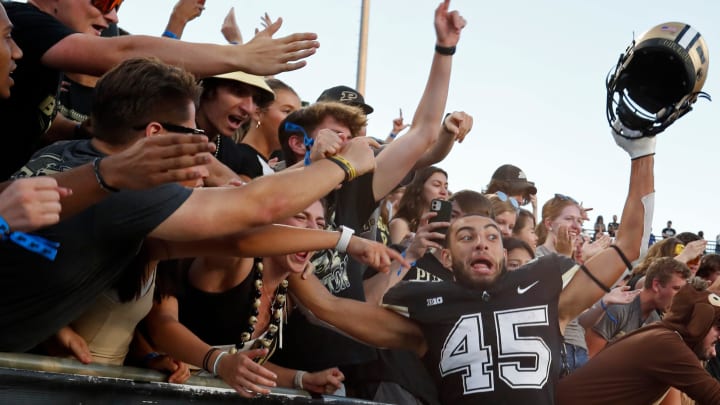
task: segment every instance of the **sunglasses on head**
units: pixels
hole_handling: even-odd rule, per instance
[[[92,5],[100,11],[104,15],[118,9],[123,1],[124,0],[91,0]]]
[[[520,210],[520,206],[516,199],[508,196],[507,194],[501,191],[498,191],[494,194],[503,202],[509,202],[514,208],[516,212]]]
[[[575,204],[580,205],[580,203],[578,202],[573,198],[569,196],[557,193],[555,193],[554,196],[556,198],[565,201],[569,201]]]

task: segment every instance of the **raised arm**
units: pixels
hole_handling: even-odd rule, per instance
[[[136,35],[130,35],[111,38],[104,38],[80,33],[69,35],[49,49],[42,57],[43,64],[62,71],[101,75],[122,61],[134,57],[154,56],[170,64],[181,66],[195,74],[198,78],[240,70],[257,75],[267,75],[299,69],[307,63],[302,60],[315,53],[319,44],[314,33],[298,33],[274,40],[272,36],[280,27],[283,21],[280,18],[244,45],[221,45],[192,43],[166,38]]]
[[[310,311],[319,319],[326,322],[352,337],[368,344],[380,347],[412,350],[421,357],[427,352],[427,343],[418,325],[409,319],[375,304],[333,296],[314,275],[310,275],[307,279],[303,280],[300,275],[290,275],[290,289],[294,298]]]
[[[621,147],[629,153],[632,159],[629,189],[622,215],[621,224],[616,237],[615,246],[631,262],[639,257],[644,233],[649,236],[649,226],[652,220],[654,201],[654,163],[655,137],[636,140],[616,140]],[[588,308],[604,294],[604,289],[609,289],[628,266],[613,247],[609,247],[594,256],[585,263],[585,267],[596,279],[595,281],[583,271],[578,271],[559,297],[559,318],[562,331],[567,323]]]
[[[465,25],[465,19],[456,11],[448,12],[450,0],[446,0],[435,10],[436,50],[432,62],[429,77],[424,92],[413,117],[413,121],[407,133],[391,143],[377,156],[377,170],[373,180],[373,191],[376,202],[385,197],[407,174],[414,166],[418,160],[437,140],[447,99],[454,49],[459,41],[461,31]]]
[[[174,37],[178,39],[181,38],[186,24],[202,14],[203,13],[205,0],[178,0],[173,9],[171,14],[163,36]]]

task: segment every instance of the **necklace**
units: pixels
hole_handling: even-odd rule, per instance
[[[221,139],[222,135],[218,134],[217,133],[215,142],[216,144],[216,150],[214,154],[215,157],[218,158],[220,152],[221,144]]]
[[[286,301],[287,290],[289,283],[285,278],[278,286],[275,292],[273,301],[270,307],[270,322],[266,334],[262,337],[257,339],[250,349],[266,348],[270,349],[278,335],[282,341],[281,331],[284,308]],[[248,326],[245,332],[241,333],[240,342],[236,344],[235,351],[244,347],[246,343],[250,340],[255,329],[255,325],[258,321],[259,309],[261,305],[263,269],[262,259],[256,257],[252,271],[253,283],[255,290],[250,299],[251,311],[248,320]]]

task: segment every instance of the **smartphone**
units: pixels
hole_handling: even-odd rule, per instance
[[[429,222],[450,222],[451,218],[452,208],[452,203],[446,200],[432,199],[430,210],[433,212],[437,212],[437,215],[429,220]],[[447,227],[443,227],[436,230],[436,231],[441,233],[446,234],[447,230]]]

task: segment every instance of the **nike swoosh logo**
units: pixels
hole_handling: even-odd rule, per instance
[[[525,293],[539,283],[539,280],[535,281],[535,282],[524,288],[521,288],[519,285],[517,288],[517,293],[521,295]]]

